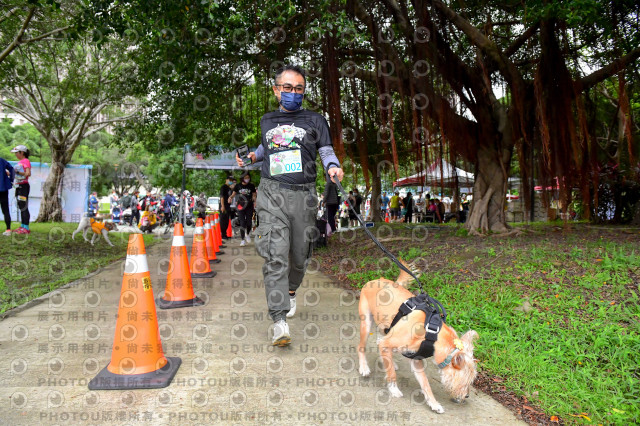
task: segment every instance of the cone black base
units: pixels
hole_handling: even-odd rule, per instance
[[[202,273],[191,273],[191,277],[194,278],[211,278],[216,276],[216,271],[210,271],[212,272]]]
[[[196,296],[195,298],[187,300],[174,301],[170,301],[160,298],[159,297],[156,301],[157,306],[162,309],[170,309],[188,307],[192,307],[204,305],[205,303],[203,300]]]
[[[168,362],[164,367],[152,372],[141,374],[123,375],[111,373],[106,367],[102,370],[89,382],[88,387],[91,390],[118,390],[141,389],[152,389],[168,387],[181,365],[181,358],[177,357],[166,357]]]
[[[220,250],[216,252],[216,256],[217,255],[225,254],[223,253],[225,252]]]
[[[209,262],[210,264],[215,263],[219,263],[222,261],[219,259],[210,259]]]

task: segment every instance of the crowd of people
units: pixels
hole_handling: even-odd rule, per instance
[[[184,204],[185,223],[190,226],[195,225],[195,219],[200,218],[204,219],[209,208],[208,197],[203,191],[196,195],[187,190],[177,196],[171,188],[165,192],[153,191],[143,194],[139,190],[129,191],[125,190],[120,197],[114,189],[109,196],[109,214],[114,221],[130,226],[137,225],[142,231],[150,231],[157,226],[170,225],[181,218],[177,217],[182,197]],[[256,188],[248,173],[243,173],[238,184],[232,174],[227,175],[225,182],[220,189],[218,206],[222,229],[226,230],[230,222],[237,218],[237,225],[233,228],[239,228],[242,246],[251,242],[250,234],[257,224],[254,205],[257,194]],[[87,217],[97,217],[100,210],[100,198],[95,190],[90,195],[87,202]],[[222,238],[227,239],[225,232]]]
[[[466,194],[463,194],[458,205],[458,210],[455,212],[453,200],[448,197],[438,198],[432,198],[430,193],[417,192],[417,197],[414,198],[411,192],[407,192],[406,197],[400,197],[399,192],[395,191],[390,199],[384,191],[381,197],[381,212],[384,218],[388,213],[390,222],[403,222],[407,223],[428,222],[442,223],[447,222],[452,218],[461,223],[465,222],[469,206],[469,201]]]
[[[380,198],[381,217],[390,222],[414,223],[427,222],[442,223],[450,221],[453,217],[458,222],[462,223],[466,221],[470,202],[466,194],[462,195],[456,211],[450,197],[434,198],[428,193],[418,192],[415,197],[410,191],[403,198],[398,191],[394,191],[389,197],[387,192],[383,192]],[[338,228],[337,218],[340,218],[340,228],[356,227],[360,225],[356,217],[356,213],[362,216],[364,220],[371,220],[372,216],[370,207],[371,201],[370,197],[364,199],[356,187],[348,192],[348,199],[356,212],[350,209],[347,200],[343,200],[334,182],[328,181],[319,203],[320,215],[329,225],[334,233]]]

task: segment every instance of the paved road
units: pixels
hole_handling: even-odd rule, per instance
[[[407,361],[399,356],[398,384],[405,397],[392,400],[384,387],[384,373],[376,355],[375,338],[369,339],[369,363],[374,367],[371,377],[365,379],[358,376],[356,348],[359,331],[357,303],[353,293],[342,289],[326,276],[311,269],[299,294],[299,313],[290,322],[293,344],[287,348],[271,347],[266,333],[269,325],[261,271],[262,260],[256,255],[253,243],[242,249],[234,240],[228,244],[220,264],[214,266],[218,273],[215,278],[194,280],[195,292],[208,303],[198,308],[157,311],[166,356],[180,356],[183,362],[172,384],[165,389],[122,391],[88,391],[87,382],[110,361],[118,301],[121,287],[123,262],[117,262],[84,279],[42,298],[42,303],[24,309],[0,321],[0,424],[15,425],[53,424],[178,424],[318,424],[328,425],[363,424],[465,424],[492,425],[521,423],[507,410],[485,394],[474,390],[465,404],[459,405],[450,401],[443,392],[434,366],[428,361],[428,374],[436,397],[447,411],[436,415],[425,404]],[[150,247],[148,253],[153,289],[156,295],[164,290],[166,273],[162,266],[168,255],[170,241]]]

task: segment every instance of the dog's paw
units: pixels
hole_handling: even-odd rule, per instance
[[[399,398],[403,396],[403,394],[399,389],[397,386],[396,382],[392,382],[387,385],[389,391],[392,397]]]
[[[367,377],[370,375],[371,371],[368,365],[361,365],[359,368],[359,372],[363,377]]]
[[[434,403],[429,403],[430,408],[435,412],[439,414],[441,414],[445,412],[444,408],[437,402],[432,402]]]

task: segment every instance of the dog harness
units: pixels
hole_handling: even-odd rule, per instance
[[[403,352],[402,355],[408,358],[421,360],[433,356],[435,350],[434,345],[442,325],[446,320],[446,312],[440,303],[435,299],[429,297],[424,293],[408,299],[400,305],[399,309],[390,326],[384,330],[385,335],[397,324],[399,320],[415,310],[422,310],[426,314],[424,326],[425,328],[425,339],[421,344],[417,352]]]
[[[100,234],[103,229],[105,228],[105,224],[101,222],[99,222],[92,218],[90,218],[90,224],[92,231],[96,234]]]

